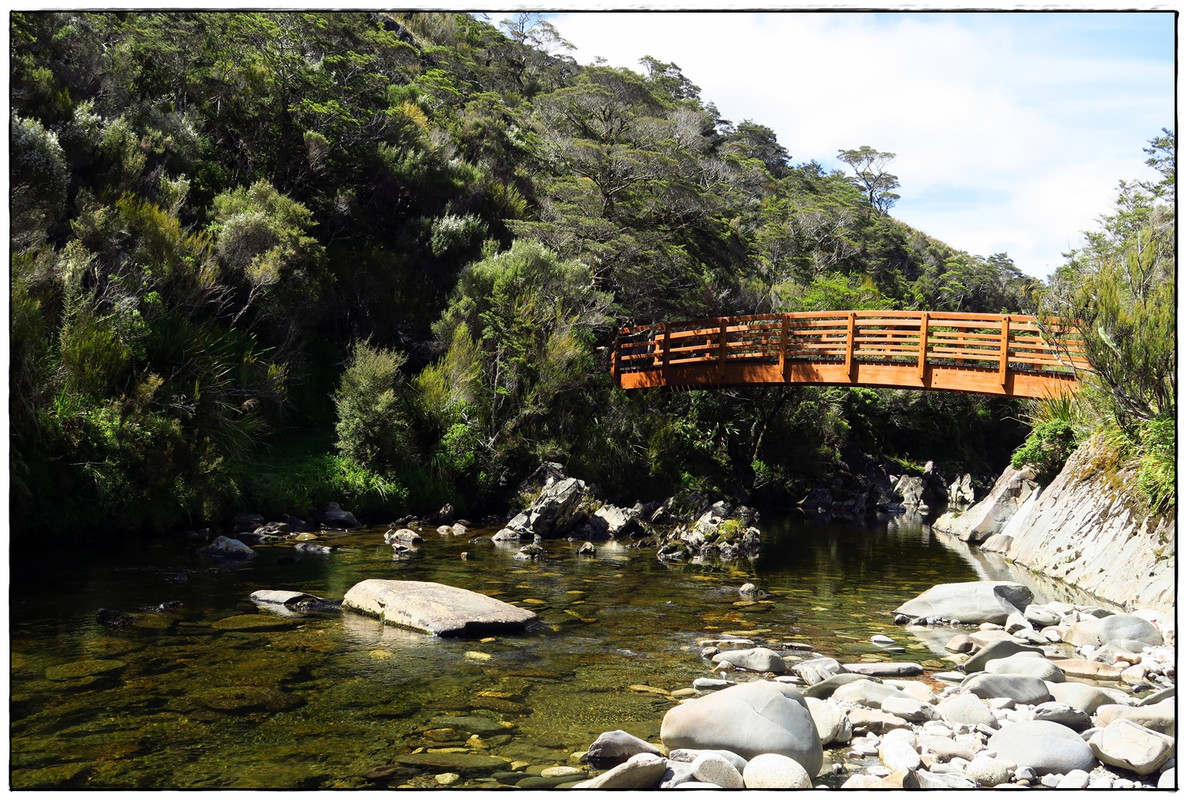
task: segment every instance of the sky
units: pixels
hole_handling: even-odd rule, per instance
[[[570,54],[585,65],[600,57],[610,65],[644,71],[639,61],[644,55],[678,66],[726,120],[750,120],[773,129],[795,164],[816,160],[829,168],[850,169],[836,159],[838,150],[867,146],[896,154],[886,170],[899,178],[901,198],[891,210],[892,216],[960,250],[983,256],[1005,252],[1023,272],[1043,279],[1064,262],[1063,253],[1082,244],[1082,232],[1097,229],[1101,215],[1112,212],[1119,181],[1154,177],[1142,148],[1175,123],[1175,24],[1172,12],[827,12],[781,11],[754,14],[739,11],[621,12],[548,13],[547,20],[577,49]],[[492,23],[510,15],[491,12]]]

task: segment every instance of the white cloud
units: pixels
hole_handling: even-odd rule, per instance
[[[639,70],[642,55],[676,63],[728,120],[750,119],[773,128],[796,162],[816,160],[837,169],[836,150],[867,145],[898,154],[890,168],[902,182],[895,216],[957,248],[984,255],[1006,250],[1023,270],[1042,277],[1062,262],[1061,254],[1112,205],[1118,180],[1145,175],[1143,146],[1174,119],[1173,52],[1133,55],[1135,48],[1110,45],[1116,20],[1073,14],[1019,15],[1015,14],[693,13],[561,14],[551,21],[578,48],[577,59],[586,64],[599,55],[612,65]]]

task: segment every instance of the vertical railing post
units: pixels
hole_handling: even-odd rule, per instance
[[[614,341],[611,356],[611,376],[613,381],[621,387],[620,374],[620,350],[623,332],[619,331]]]
[[[851,311],[848,314],[847,337],[846,344],[845,365],[846,373],[852,381],[853,371],[853,365],[855,345],[855,324],[856,316],[855,312]]]
[[[1001,327],[999,362],[999,385],[1006,387],[1009,356],[1009,341],[1010,319],[1008,315],[1005,315],[1002,320]]]
[[[790,329],[790,319],[789,315],[783,314],[781,322],[780,361],[779,362],[781,375],[784,382],[787,382],[789,377],[789,370],[788,353]]]
[[[663,334],[661,348],[661,372],[664,383],[666,384],[668,376],[668,371],[670,354],[669,349],[670,338],[669,323],[665,322],[662,325]]]
[[[918,362],[918,376],[921,382],[924,380],[926,373],[926,359],[929,331],[929,313],[925,311],[921,313],[920,332]]]
[[[719,334],[719,344],[718,363],[719,371],[724,372],[727,355],[727,334],[729,321],[725,318],[721,318],[719,322],[720,331]]]

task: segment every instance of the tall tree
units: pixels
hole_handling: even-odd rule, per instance
[[[898,177],[887,172],[885,168],[895,157],[894,153],[875,150],[866,144],[857,149],[838,150],[838,158],[854,170],[857,182],[866,192],[869,203],[882,214],[888,213],[889,209],[901,196],[892,191],[900,186]]]

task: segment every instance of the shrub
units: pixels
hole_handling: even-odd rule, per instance
[[[367,342],[358,342],[355,347],[334,398],[338,418],[336,423],[337,447],[342,456],[368,470],[383,474],[392,472],[401,461],[416,457],[412,427],[410,423],[410,403],[408,387],[401,370],[406,360],[405,355],[391,350],[373,347]]]
[[[1149,505],[1152,513],[1164,513],[1175,506],[1176,494],[1176,467],[1175,463],[1176,441],[1176,424],[1173,414],[1156,418],[1145,423],[1140,431],[1140,442],[1136,480],[1138,485]]]

